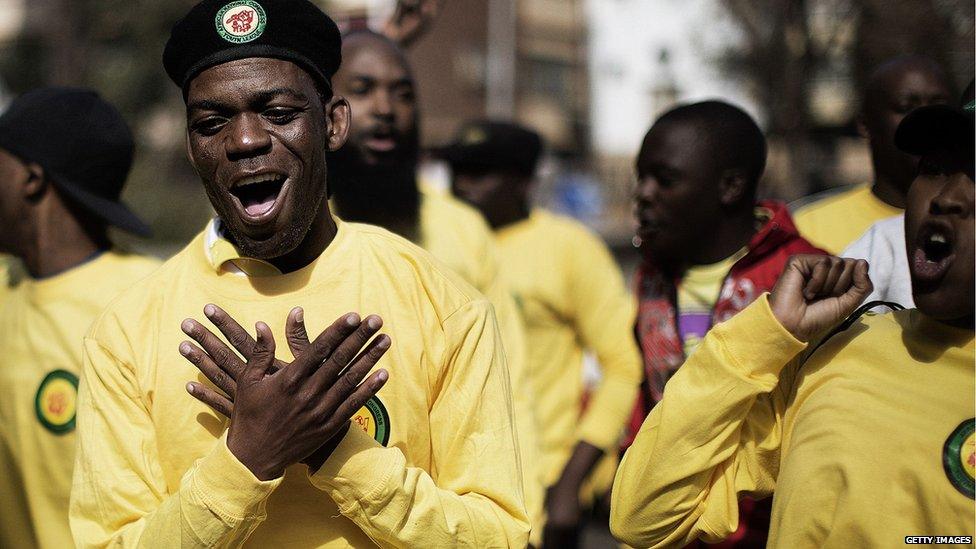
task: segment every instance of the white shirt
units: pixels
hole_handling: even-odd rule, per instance
[[[865,301],[880,300],[898,303],[907,308],[915,308],[905,241],[904,214],[876,222],[857,240],[848,246],[841,255],[847,258],[866,259],[870,267],[869,273],[875,289]]]

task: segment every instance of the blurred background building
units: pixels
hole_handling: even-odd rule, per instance
[[[629,196],[634,182],[633,161],[641,140],[656,115],[676,103],[720,97],[742,106],[758,119],[770,138],[770,161],[763,187],[764,195],[790,199],[833,186],[865,181],[871,175],[866,146],[857,133],[858,94],[866,74],[880,61],[905,53],[924,53],[945,64],[959,90],[973,77],[974,3],[964,0],[443,0],[440,16],[409,51],[418,81],[424,143],[433,146],[449,140],[463,120],[482,117],[511,118],[535,128],[548,140],[548,155],[540,175],[538,202],[582,219],[623,250],[630,238]],[[150,249],[164,255],[178,248],[200,229],[211,212],[200,186],[185,160],[182,99],[161,68],[161,52],[170,28],[194,0],[0,0],[0,103],[31,87],[46,84],[92,85],[122,109],[136,130],[140,147],[127,198],[157,230]],[[346,28],[380,28],[395,10],[396,0],[316,0]],[[445,171],[432,164],[426,173],[445,182]]]

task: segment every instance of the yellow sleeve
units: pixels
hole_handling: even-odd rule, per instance
[[[734,532],[738,525],[738,494],[747,493],[759,498],[772,493],[777,475],[785,400],[783,392],[777,389],[783,368],[807,346],[794,338],[775,320],[765,295],[733,318],[714,327],[668,383],[662,400],[653,408],[617,471],[612,492],[611,530],[616,538],[634,547],[684,546],[697,538],[716,543]]]
[[[432,380],[432,406],[429,416],[434,472],[409,465],[399,447],[384,448],[360,430],[351,428],[332,455],[310,479],[314,486],[328,493],[344,515],[354,521],[376,544],[386,547],[525,547],[529,530],[522,496],[522,477],[515,439],[509,381],[503,353],[499,353],[500,339],[491,308],[484,300],[467,304],[444,321],[448,347],[443,358],[444,369],[439,378]]]
[[[539,429],[535,412],[534,401],[528,374],[524,323],[513,295],[499,276],[495,276],[484,294],[494,306],[505,351],[511,386],[517,440],[522,462],[524,499],[532,531],[531,541],[536,547],[541,545],[541,533],[544,520],[544,482],[540,465]]]
[[[592,234],[584,233],[574,245],[572,291],[575,322],[584,347],[594,351],[601,367],[602,379],[593,394],[577,430],[577,438],[609,452],[615,446],[634,405],[642,373],[641,358],[633,333],[636,311],[634,299],[626,289],[620,270],[605,244]]]
[[[93,339],[86,338],[77,416],[78,443],[69,514],[72,533],[78,547],[218,547],[239,546],[265,517],[265,501],[282,480],[260,481],[230,453],[223,438],[215,443],[211,452],[194,463],[183,477],[177,490],[169,494],[158,458],[152,418],[139,390],[131,367]]]

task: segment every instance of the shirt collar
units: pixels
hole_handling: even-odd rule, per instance
[[[262,260],[244,256],[240,250],[226,238],[226,231],[221,220],[217,216],[209,223],[205,232],[204,243],[204,252],[215,271],[219,273],[231,273],[239,276],[258,277],[276,276],[283,274],[274,265]]]

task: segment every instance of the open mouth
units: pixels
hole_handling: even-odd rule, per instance
[[[646,214],[638,210],[637,214],[638,228],[638,232],[644,235],[652,235],[658,232],[662,229],[661,223],[648,214]]]
[[[394,150],[398,146],[398,141],[394,132],[390,129],[376,129],[368,135],[365,143],[366,147],[376,152],[389,152]]]
[[[927,224],[921,228],[911,261],[913,275],[916,279],[926,282],[932,282],[940,280],[947,272],[955,257],[954,250],[954,234],[950,227],[940,224]]]
[[[287,180],[285,175],[273,173],[266,173],[244,177],[232,185],[229,191],[238,203],[245,217],[251,220],[259,220],[270,215],[278,204]]]

